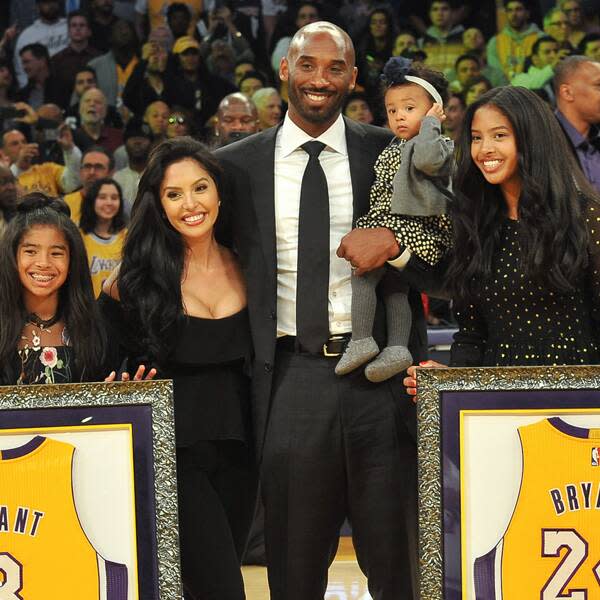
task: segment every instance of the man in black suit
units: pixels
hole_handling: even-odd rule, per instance
[[[289,84],[289,110],[283,124],[216,151],[231,187],[234,237],[247,282],[250,317],[255,351],[253,382],[255,432],[266,513],[266,541],[269,583],[272,600],[315,600],[325,595],[328,568],[335,554],[341,524],[349,516],[359,564],[368,577],[370,593],[375,600],[401,600],[416,598],[416,459],[414,406],[405,396],[400,377],[377,385],[367,381],[361,370],[339,378],[333,372],[350,332],[350,277],[381,265],[400,254],[392,232],[386,229],[351,230],[357,218],[367,211],[375,161],[392,137],[388,131],[347,120],[340,115],[344,99],[354,87],[357,73],[352,42],[345,32],[330,23],[320,22],[303,27],[293,38],[287,57],[281,60],[280,77]],[[329,336],[317,350],[309,350],[300,341],[300,304],[305,300],[296,294],[301,282],[298,273],[303,176],[311,160],[302,146],[316,138],[324,147],[318,158],[327,183],[329,210],[329,275],[327,293]],[[416,361],[424,359],[426,337],[420,296],[412,292],[413,324],[410,347]],[[381,309],[376,317],[375,336],[381,339],[385,324]]]

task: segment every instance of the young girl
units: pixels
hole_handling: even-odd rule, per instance
[[[121,187],[115,180],[108,178],[102,178],[94,183],[84,198],[80,223],[80,227],[87,253],[95,297],[99,297],[102,287],[102,283],[119,264],[126,233],[124,210]]]
[[[110,368],[117,365],[117,356],[108,353],[110,348],[101,316],[94,299],[85,250],[79,231],[69,216],[69,209],[62,200],[50,198],[38,192],[26,196],[18,206],[14,217],[8,224],[0,242],[0,385],[51,383],[72,383],[84,381],[113,381],[116,377],[115,371],[109,372]],[[145,368],[140,365],[132,379],[138,380],[144,377]],[[145,378],[150,379],[157,373],[151,368]],[[129,373],[122,373],[121,380],[129,380]]]
[[[19,205],[15,216],[8,225],[0,243],[0,311],[2,315],[0,331],[0,379],[3,384],[28,383],[54,383],[86,381],[103,379],[106,374],[106,338],[95,303],[87,265],[85,249],[78,230],[70,219],[67,206],[61,200],[51,199],[40,193],[28,194]]]
[[[430,265],[436,265],[446,252],[450,242],[450,223],[445,215],[446,197],[449,193],[453,141],[441,136],[441,123],[444,119],[443,104],[449,84],[443,75],[400,57],[393,57],[386,63],[382,77],[385,87],[385,105],[389,127],[397,136],[380,155],[375,165],[375,181],[371,189],[369,213],[357,221],[357,227],[385,227],[393,230],[400,246],[406,249],[405,257],[415,242],[419,242],[418,257]],[[352,339],[335,369],[338,375],[346,374],[370,360],[380,352],[372,334],[376,302],[376,287],[385,273],[385,267],[358,277],[352,277]],[[386,293],[385,299],[388,333],[387,346],[365,370],[366,377],[373,382],[382,381],[406,369],[413,361],[407,346],[411,325],[410,308],[405,290]]]
[[[586,180],[558,124],[547,104],[531,91],[521,87],[506,86],[491,90],[468,108],[458,146],[455,184],[456,200],[452,205],[453,247],[446,276],[447,286],[454,299],[459,328],[451,349],[450,366],[456,367],[597,364],[600,360],[600,337],[598,326],[600,311],[600,203],[597,195]],[[416,395],[416,369],[411,367],[404,381],[410,395]],[[440,367],[445,366],[429,360],[419,366]]]

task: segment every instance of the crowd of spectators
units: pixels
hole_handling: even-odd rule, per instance
[[[321,0],[305,2],[272,0],[13,0],[4,4],[0,18],[0,93],[2,181],[13,174],[18,194],[37,190],[78,199],[72,206],[74,220],[92,181],[113,174],[122,188],[123,213],[127,219],[151,148],[164,139],[188,134],[216,148],[279,123],[285,113],[288,92],[277,71],[294,33],[305,24],[327,19],[348,30],[354,41],[359,72],[357,89],[347,98],[343,114],[356,121],[385,125],[380,90],[381,69],[390,56],[403,55],[445,73],[452,93],[447,106],[446,134],[456,140],[465,108],[492,87],[510,84],[530,88],[553,106],[590,182],[600,182],[596,124],[600,121],[600,104],[584,104],[569,91],[575,84],[587,89],[600,74],[600,45],[599,0],[515,0],[471,2],[464,0],[433,0],[427,3],[365,0]],[[112,168],[86,171],[80,157],[91,150],[102,150]],[[586,57],[563,69],[559,67],[570,54]]]

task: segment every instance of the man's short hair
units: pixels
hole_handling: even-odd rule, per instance
[[[25,45],[19,52],[19,56],[23,56],[24,53],[29,51],[35,58],[40,59],[45,58],[48,64],[50,59],[49,53],[47,47],[40,43],[33,43]]]
[[[558,62],[554,70],[553,84],[555,93],[558,93],[560,86],[568,80],[577,70],[583,63],[595,63],[597,62],[588,57],[580,55],[572,55],[565,58]]]
[[[577,48],[577,52],[582,55],[586,53],[588,43],[594,42],[600,40],[600,33],[587,33],[581,40]]]
[[[258,106],[262,102],[272,95],[279,94],[278,89],[271,87],[263,87],[255,92],[252,96],[251,100],[254,104]]]
[[[82,153],[81,164],[83,164],[85,157],[90,153],[100,153],[105,155],[109,160],[109,170],[112,171],[115,166],[115,160],[113,154],[104,148],[104,147],[97,145],[88,148]]]
[[[257,71],[248,71],[241,79],[239,84],[240,88],[243,82],[248,79],[257,79],[262,82],[263,86],[267,86],[267,79],[265,75],[261,72]]]
[[[550,42],[558,44],[557,40],[551,36],[546,35],[538,38],[534,43],[532,47],[531,54],[532,55],[537,55],[541,44]]]
[[[175,2],[170,4],[166,12],[167,19],[171,17],[174,13],[181,12],[185,12],[191,19],[192,15],[189,6],[181,2]]]
[[[508,4],[515,2],[518,2],[523,5],[526,10],[530,10],[530,5],[529,0],[504,0],[503,4],[505,9],[507,8]]]
[[[576,1],[580,9],[581,7],[581,0],[559,0],[556,4],[558,8],[559,8],[564,11],[564,6],[567,2],[571,2]]]
[[[550,25],[553,18],[555,14],[560,13],[564,14],[564,11],[562,9],[555,6],[555,7],[551,8],[544,16],[543,21],[543,25],[544,29],[548,27]]]
[[[461,55],[456,59],[454,67],[457,71],[459,64],[467,60],[474,61],[478,64],[480,64],[479,61],[478,57],[473,54],[467,53]]]
[[[80,73],[84,72],[88,72],[93,74],[94,78],[97,79],[96,71],[93,67],[86,65],[77,69],[75,73],[75,77]]]
[[[81,10],[72,10],[74,11],[69,12],[67,16],[67,22],[69,26],[70,24],[72,19],[76,17],[81,17],[85,18],[89,28],[90,24],[89,15],[85,12]]]

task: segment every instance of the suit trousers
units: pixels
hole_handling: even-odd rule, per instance
[[[272,401],[263,455],[261,481],[265,512],[265,529],[269,584],[272,600],[322,600],[327,586],[327,572],[337,549],[340,528],[346,516],[351,523],[358,564],[368,579],[369,590],[374,600],[413,600],[417,595],[417,506],[416,445],[399,414],[398,403],[409,401],[406,397],[394,398],[390,383],[374,384],[365,379],[362,369],[342,377],[335,376],[334,367],[339,359],[277,350]]]

